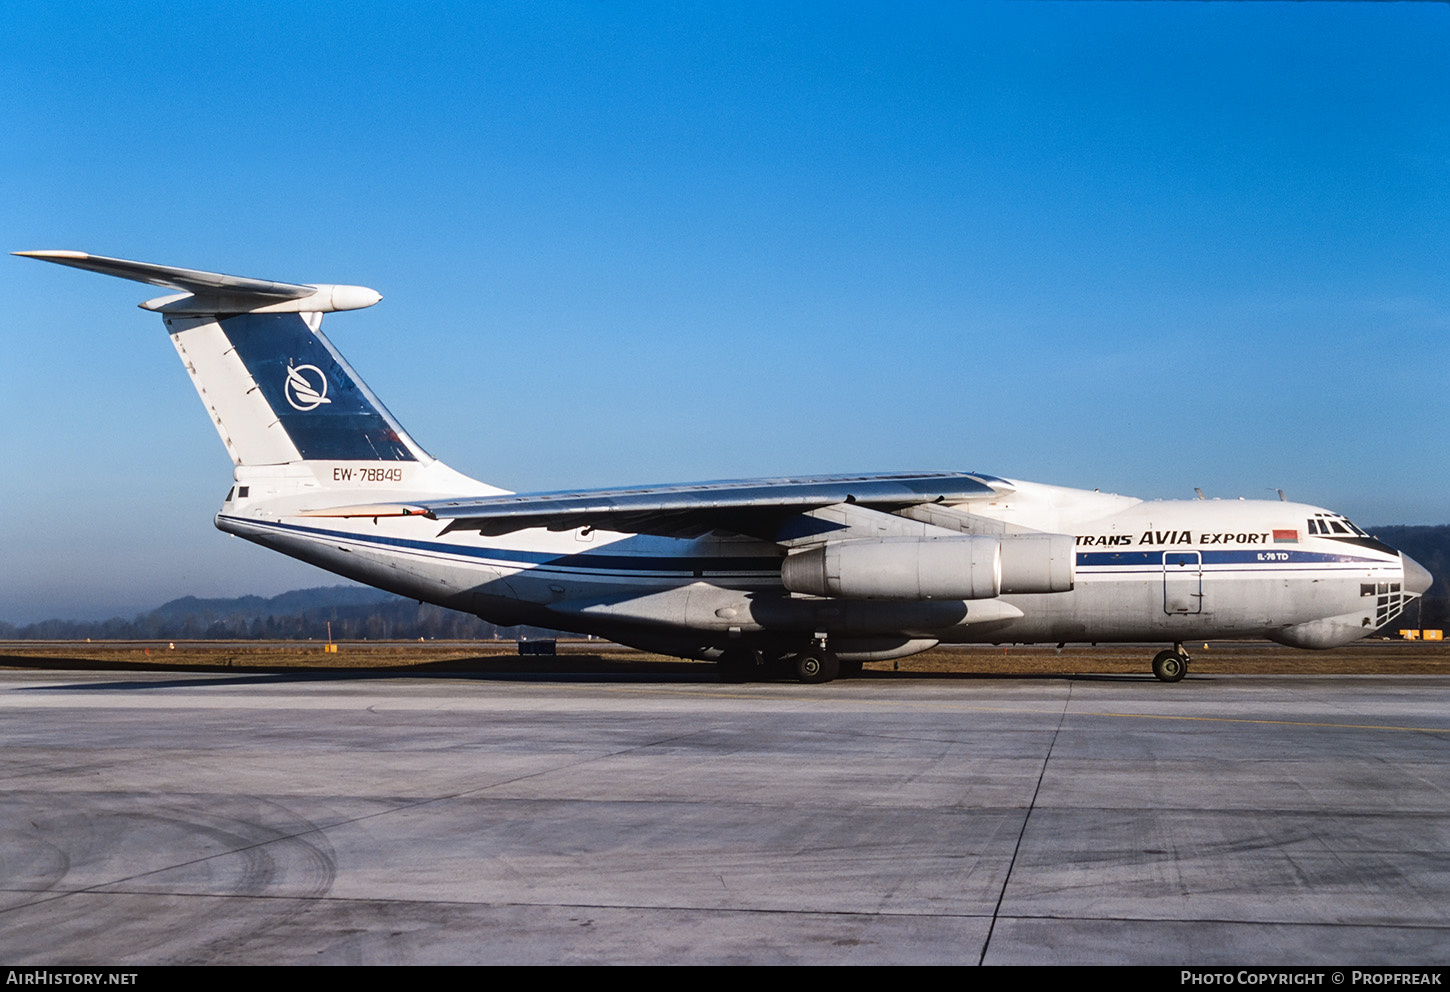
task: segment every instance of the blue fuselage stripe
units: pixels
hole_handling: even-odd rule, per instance
[[[331,539],[407,552],[468,558],[524,568],[551,566],[550,571],[632,574],[641,578],[648,574],[662,577],[693,576],[701,573],[778,579],[782,557],[760,556],[676,556],[612,554],[595,552],[568,554],[513,549],[474,547],[462,544],[375,535],[222,515],[220,520],[317,539]],[[1204,570],[1212,573],[1340,571],[1394,563],[1385,560],[1330,553],[1301,551],[1219,550],[1201,552]],[[1153,551],[1079,553],[1076,561],[1084,576],[1154,576],[1163,574],[1163,550]]]
[[[567,554],[495,548],[480,548],[452,543],[369,535],[282,523],[234,517],[222,517],[249,526],[258,526],[320,538],[340,539],[364,544],[513,563],[522,566],[546,565],[565,566],[580,570],[681,573],[704,571],[714,573],[766,573],[778,576],[782,558],[753,556],[654,556],[589,553]]]
[[[1186,552],[1189,554],[1201,554],[1202,565],[1246,564],[1267,565],[1341,563],[1370,564],[1386,563],[1381,559],[1335,553],[1287,550],[1244,549],[1240,550],[1207,550]],[[1077,554],[1078,567],[1163,566],[1165,553],[1181,557],[1185,552],[1181,551],[1148,550],[1129,552],[1090,552]],[[1181,563],[1176,560],[1170,563],[1176,566]]]

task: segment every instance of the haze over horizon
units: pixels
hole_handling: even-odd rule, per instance
[[[898,469],[958,469],[1153,498],[1276,496],[1332,507],[1364,526],[1449,523],[1450,213],[1450,8],[1443,4],[981,3],[619,6],[544,2],[348,8],[304,3],[175,8],[142,3],[15,7],[0,42],[6,130],[7,250],[63,248],[286,281],[366,284],[385,296],[374,309],[326,317],[327,334],[422,445],[460,471],[518,491],[704,479]],[[10,313],[0,349],[0,409],[12,426],[0,442],[0,621],[125,617],[181,596],[265,595],[342,581],[213,530],[231,466],[155,315],[134,308],[161,290],[9,257],[0,272]]]

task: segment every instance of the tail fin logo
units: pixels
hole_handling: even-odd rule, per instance
[[[317,366],[309,364],[294,367],[289,364],[284,392],[287,400],[291,406],[300,411],[306,412],[316,409],[319,405],[332,403],[327,397],[328,382],[324,374]]]

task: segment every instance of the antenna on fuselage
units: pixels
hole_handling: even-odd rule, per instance
[[[1195,487],[1194,491],[1197,495],[1197,500],[1206,500],[1206,496],[1201,488]]]

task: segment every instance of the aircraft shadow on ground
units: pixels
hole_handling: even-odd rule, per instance
[[[21,690],[112,691],[282,683],[380,681],[416,678],[435,678],[464,680],[630,684],[722,684],[712,667],[701,663],[658,661],[621,661],[591,654],[547,657],[491,656],[422,663],[417,665],[370,668],[347,668],[249,665],[237,666],[118,662],[79,659],[0,656],[0,669],[66,672],[173,673],[193,678],[122,680],[58,686],[29,686]],[[1151,674],[1036,672],[941,672],[879,670],[867,669],[859,676],[836,683],[867,682],[1024,680],[1029,681],[1060,680],[1112,682],[1154,681]],[[790,678],[763,680],[746,684],[798,685]]]

